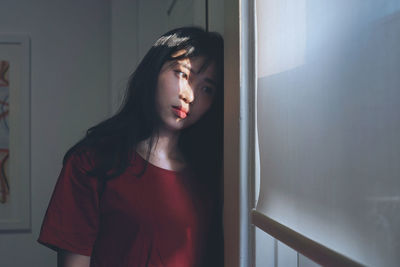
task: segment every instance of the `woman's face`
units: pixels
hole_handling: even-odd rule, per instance
[[[215,63],[211,63],[204,69],[202,69],[205,62],[205,57],[199,57],[183,59],[167,62],[162,67],[158,79],[156,91],[156,110],[159,116],[161,123],[160,127],[170,131],[178,131],[186,128],[197,122],[209,109],[212,105],[217,88],[216,83],[217,79],[216,74]]]

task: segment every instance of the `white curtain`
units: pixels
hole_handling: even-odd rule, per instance
[[[258,67],[257,108],[260,157],[260,193],[257,207],[258,211],[301,234],[367,266],[400,266],[400,1],[396,0],[291,0],[257,0],[257,9]]]

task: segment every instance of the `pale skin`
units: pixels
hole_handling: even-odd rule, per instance
[[[197,122],[209,109],[213,101],[216,88],[216,72],[214,63],[209,64],[205,70],[201,72],[199,71],[205,62],[203,56],[190,59],[184,59],[165,63],[162,68],[159,75],[156,91],[156,109],[160,119],[160,124],[153,135],[157,141],[152,147],[150,155],[149,162],[154,165],[167,170],[180,171],[186,167],[186,163],[184,158],[177,146],[181,130]],[[62,250],[58,252],[58,267],[89,267],[90,263],[90,257]],[[137,144],[136,151],[145,159],[147,155],[148,143],[150,138]],[[185,111],[183,116],[175,112],[173,107],[180,107]]]
[[[165,169],[178,171],[184,168],[186,164],[184,159],[177,146],[181,130],[193,124],[199,120],[210,107],[213,101],[216,88],[215,84],[215,66],[212,62],[203,72],[198,72],[204,63],[204,58],[200,57],[192,59],[183,59],[176,62],[177,64],[166,63],[162,68],[159,77],[156,97],[157,111],[161,119],[161,123],[158,128],[158,142],[154,144],[151,150],[149,161],[152,164]],[[188,111],[188,116],[183,119],[170,110],[172,106],[181,106]],[[147,153],[149,139],[138,144],[137,151],[142,157],[146,157]],[[157,138],[157,132],[153,135]]]
[[[89,267],[90,263],[90,257],[88,256],[72,253],[64,250],[60,250],[57,255],[57,266],[60,267]]]

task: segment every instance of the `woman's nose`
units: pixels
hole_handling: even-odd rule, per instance
[[[194,98],[194,94],[193,90],[190,85],[184,85],[186,86],[182,86],[180,92],[180,100],[181,98],[184,102],[189,104],[193,102]]]

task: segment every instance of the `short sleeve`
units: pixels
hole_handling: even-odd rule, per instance
[[[91,166],[87,153],[74,153],[68,158],[63,167],[57,182],[44,219],[39,237],[38,242],[47,246],[55,250],[61,249],[69,251],[73,253],[90,256],[98,232],[99,224],[99,209],[98,180],[96,177],[87,175],[86,172]]]

